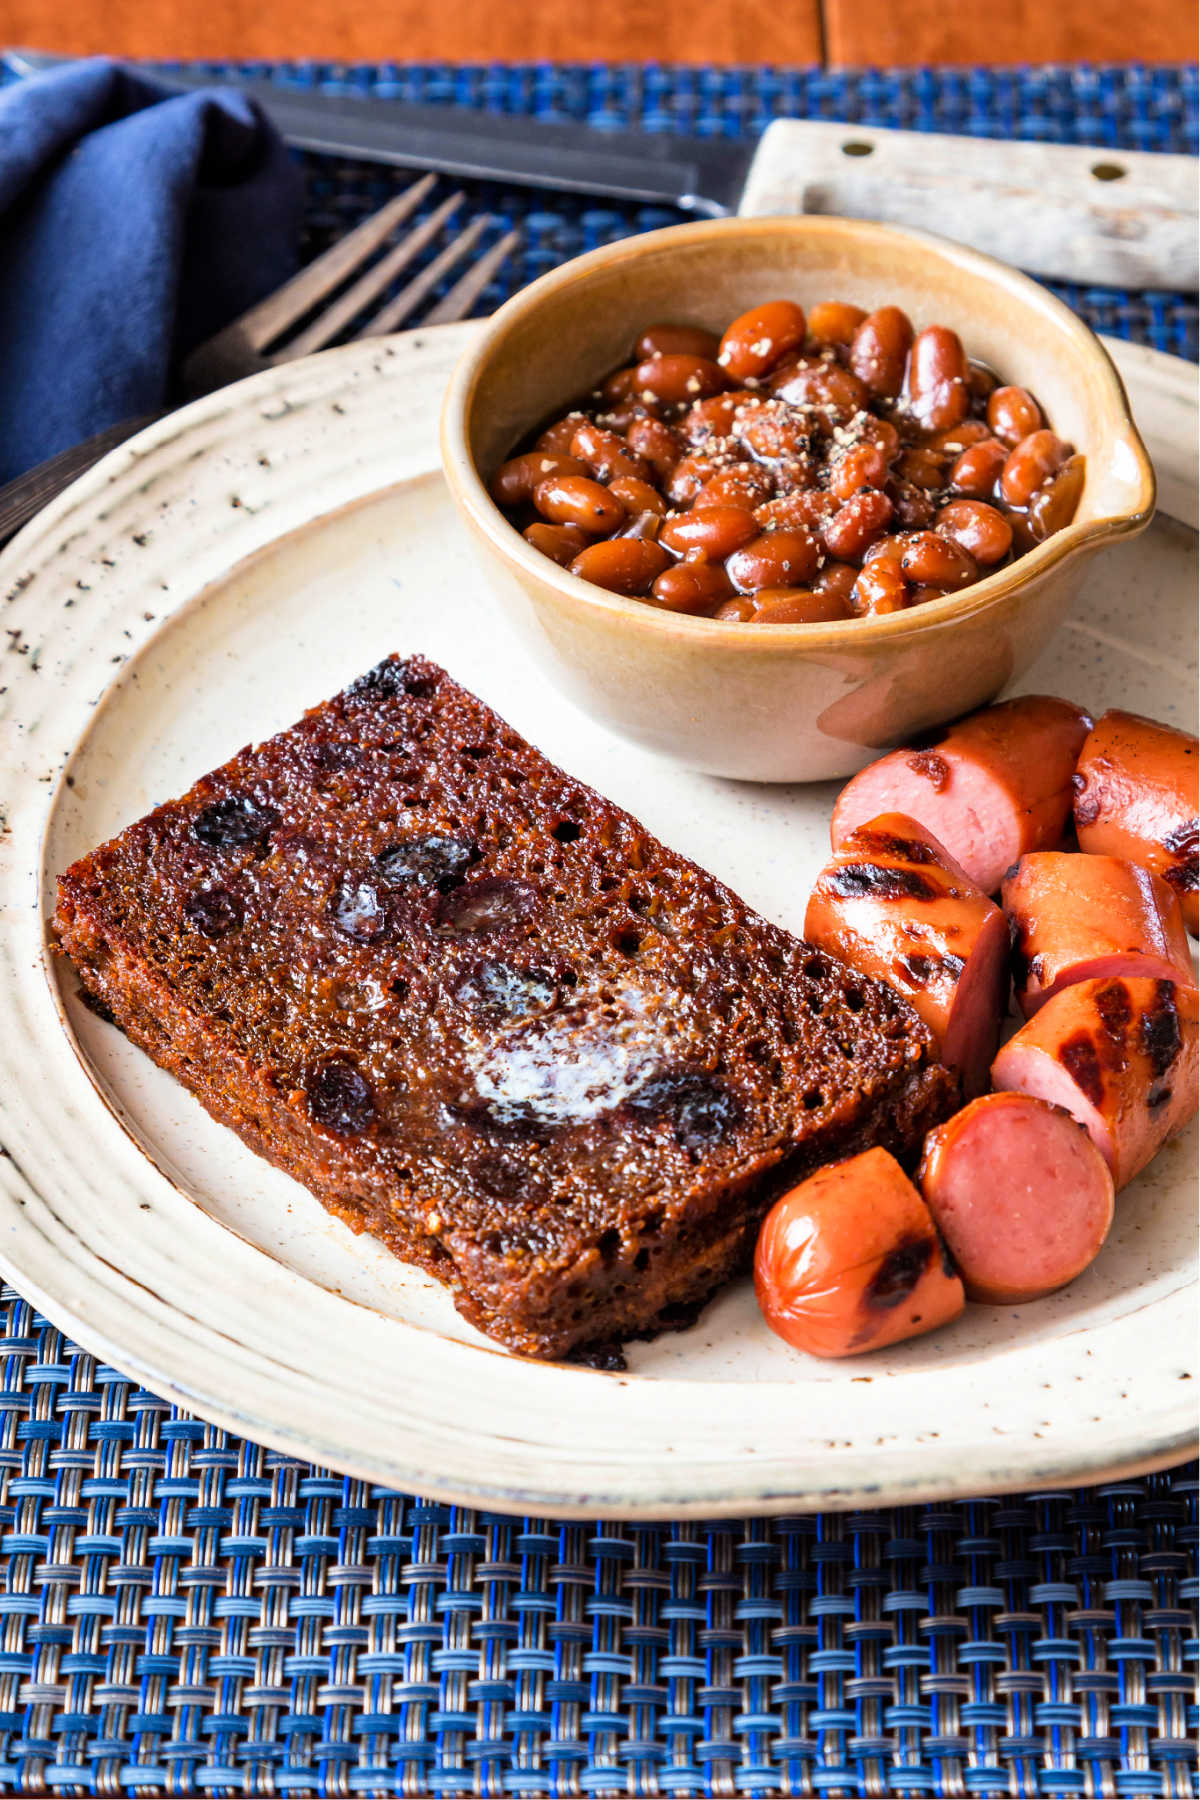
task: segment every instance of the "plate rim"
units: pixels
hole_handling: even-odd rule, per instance
[[[424,1468],[389,1463],[387,1472],[356,1462],[345,1445],[321,1445],[306,1426],[293,1430],[253,1409],[242,1409],[118,1343],[78,1303],[25,1271],[20,1254],[11,1254],[11,1217],[7,1229],[0,1229],[0,1267],[24,1296],[73,1338],[118,1369],[184,1408],[227,1429],[307,1460],[322,1462],[411,1491],[458,1502],[521,1512],[545,1512],[564,1517],[697,1518],[807,1509],[843,1510],[858,1505],[897,1504],[1099,1479],[1094,1450],[1021,1461],[1017,1467],[981,1469],[975,1463],[963,1477],[940,1465],[932,1475],[900,1481],[893,1469],[885,1486],[865,1482],[845,1489],[820,1485],[786,1490],[740,1485],[726,1494],[710,1493],[697,1501],[667,1490],[643,1499],[597,1493],[570,1495],[556,1489],[442,1480]],[[351,346],[256,376],[159,422],[109,456],[27,527],[0,558],[0,593],[10,577],[20,595],[24,562],[32,557],[34,567],[53,566],[54,558],[65,556],[73,539],[69,532],[56,549],[51,539],[74,514],[84,518],[104,512],[98,497],[123,490],[148,458],[213,422],[305,390],[307,383],[328,394],[372,358],[405,357],[432,344],[436,359],[456,356],[482,325],[475,323],[422,330],[376,346]],[[1137,1451],[1103,1462],[1102,1473],[1114,1478],[1148,1472],[1185,1459],[1195,1442],[1195,1425],[1178,1405],[1153,1428],[1157,1434]],[[435,459],[401,474],[398,480],[378,481],[332,506],[321,505],[286,529],[271,532],[252,549],[226,563],[212,578],[222,585],[253,556],[269,553],[286,538],[320,525],[348,507],[362,505],[402,481],[427,478],[438,467]],[[59,1051],[67,1055],[101,1107],[112,1111],[83,1059],[78,1059],[68,1034],[60,1031]],[[207,580],[183,594],[155,626],[166,625],[213,584]],[[53,818],[58,790],[57,784],[45,801],[36,867],[41,868],[42,834]],[[129,1152],[152,1168],[159,1180],[171,1182],[130,1138]],[[8,1163],[0,1163],[0,1187],[11,1202],[13,1193]],[[203,1215],[213,1231],[225,1231],[189,1196],[181,1196],[192,1211]],[[54,984],[47,972],[38,971],[45,995],[54,1001]],[[570,1371],[585,1381],[595,1381],[595,1372]],[[44,930],[40,893],[35,926]],[[1011,1465],[1016,1452],[1009,1446],[1002,1460]],[[113,1267],[119,1282],[134,1279]],[[521,1369],[521,1359],[505,1359],[512,1368]],[[471,1346],[461,1345],[464,1355],[478,1354]],[[892,1453],[875,1460],[887,1464]],[[73,754],[76,738],[65,755]]]

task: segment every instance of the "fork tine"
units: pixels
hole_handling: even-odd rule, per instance
[[[453,322],[466,318],[496,272],[520,241],[520,233],[514,229],[501,238],[443,297],[422,320],[423,326]]]
[[[356,335],[359,339],[385,334],[395,329],[411,315],[447,272],[466,257],[491,222],[487,215],[480,215],[389,302]]]
[[[343,294],[322,311],[312,323],[285,347],[281,357],[289,360],[323,348],[342,332],[438,234],[463,201],[464,195],[456,193],[443,202],[429,217],[408,234]]]
[[[235,321],[238,333],[260,352],[330,293],[386,239],[396,227],[417,210],[438,179],[432,172],[402,191],[284,285]]]

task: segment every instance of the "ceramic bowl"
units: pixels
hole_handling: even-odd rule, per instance
[[[1077,594],[1092,554],[1147,525],[1154,506],[1154,476],[1118,376],[1096,336],[1044,287],[990,258],[932,236],[831,217],[707,221],[654,232],[593,251],[541,277],[502,307],[455,371],[441,417],[443,464],[452,492],[483,553],[487,578],[523,621],[548,673],[601,722],[687,767],[751,781],[805,781],[847,776],[883,748],[990,700],[1031,665]],[[755,625],[675,615],[607,592],[572,575],[529,546],[489,498],[487,481],[520,440],[625,360],[636,334],[658,320],[692,323],[718,330],[751,304],[784,294],[807,306],[824,299],[904,307],[918,329],[936,321],[956,329],[970,354],[1036,394],[1056,432],[1087,455],[1086,483],[1074,522],[1017,561],[962,591],[898,614],[820,624]]]

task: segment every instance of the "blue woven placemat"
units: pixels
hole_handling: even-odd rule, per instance
[[[652,1526],[507,1519],[390,1493],[280,1456],[183,1415],[71,1344],[7,1289],[0,1296],[0,1791],[31,1794],[412,1795],[1195,1795],[1196,1470],[1184,1469],[1095,1489],[833,1516]],[[282,78],[606,124],[741,135],[781,113],[1154,149],[1195,150],[1197,91],[1194,69],[1073,69],[885,74],[601,68],[256,68]],[[476,186],[469,201],[524,230],[524,246],[484,298],[481,311],[568,254],[673,219],[675,214]],[[1196,304],[1176,295],[1060,289],[1096,327],[1195,357]],[[401,173],[310,157],[306,250],[313,254],[409,178]]]
[[[67,1342],[10,1292],[0,1301],[3,1371],[0,1495],[5,1578],[0,1598],[0,1787],[15,1792],[336,1795],[1191,1795],[1194,1791],[1195,1471],[1177,1471],[1096,1489],[829,1516],[661,1525],[516,1520],[408,1498],[290,1460],[184,1416]]]

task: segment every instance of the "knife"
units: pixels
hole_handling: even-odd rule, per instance
[[[1196,160],[1188,156],[910,132],[814,120],[776,120],[755,146],[668,134],[600,131],[573,124],[542,123],[511,115],[335,93],[268,80],[148,63],[136,65],[178,92],[229,86],[258,100],[285,139],[297,148],[482,179],[641,203],[666,203],[702,216],[836,213],[934,231],[1043,276],[1088,284],[1195,291],[1200,283]],[[16,49],[4,57],[13,73],[31,76],[75,59]]]

